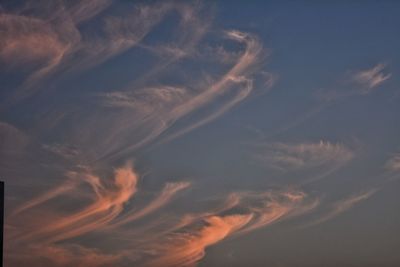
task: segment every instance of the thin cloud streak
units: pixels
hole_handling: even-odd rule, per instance
[[[179,231],[175,234],[169,235],[164,243],[163,241],[160,246],[151,246],[151,250],[156,250],[158,256],[148,262],[144,266],[154,267],[163,266],[197,266],[197,264],[205,255],[205,249],[210,246],[214,245],[230,237],[237,237],[267,226],[282,219],[302,214],[311,208],[305,202],[306,195],[302,192],[291,191],[279,192],[271,192],[260,193],[247,192],[231,194],[226,200],[223,211],[231,213],[230,215],[221,215],[217,213],[207,213],[197,216],[190,216],[185,219],[177,230],[182,229],[184,232]],[[239,213],[234,212],[237,207],[243,211]]]
[[[400,154],[395,154],[393,157],[386,162],[385,167],[388,170],[392,172],[399,172],[400,170]]]
[[[128,265],[154,267],[196,266],[205,256],[208,248],[316,210],[321,204],[320,197],[302,189],[311,182],[318,181],[350,163],[360,152],[342,143],[316,139],[290,143],[274,137],[274,142],[256,144],[252,154],[264,169],[252,169],[235,148],[238,140],[228,139],[220,147],[237,154],[225,156],[217,153],[215,158],[238,165],[226,171],[211,157],[200,163],[203,151],[180,162],[161,156],[174,157],[188,147],[171,143],[161,152],[160,146],[215,121],[245,102],[262,87],[270,89],[281,75],[272,74],[264,69],[268,52],[261,41],[269,35],[263,34],[259,37],[251,33],[214,27],[212,23],[212,6],[202,2],[163,1],[134,3],[130,1],[87,0],[73,2],[29,1],[20,8],[6,8],[0,12],[0,32],[4,33],[0,41],[0,62],[10,88],[5,90],[0,109],[5,111],[4,120],[16,125],[0,122],[0,168],[10,174],[12,203],[6,218],[6,264],[12,266],[92,266],[103,267]],[[387,82],[392,75],[385,64],[381,63],[370,69],[351,72],[342,89],[317,101],[316,106],[287,125],[280,113],[276,118],[284,127],[272,133],[275,137],[307,120],[328,106],[334,108],[333,101],[348,96],[369,94]],[[329,204],[308,226],[318,225],[333,219],[373,196],[379,189],[372,189]],[[277,106],[271,105],[271,109],[247,108],[231,125],[242,119],[259,120],[265,111],[273,111]],[[145,180],[131,163],[119,165],[131,158],[154,170],[155,176]],[[386,176],[399,176],[400,156],[395,154],[384,165]],[[158,183],[160,176],[183,173],[195,176],[189,181]],[[340,132],[335,129],[310,134],[339,139],[352,131]],[[240,173],[220,179],[231,179],[223,189],[214,172],[233,173]],[[251,188],[260,185],[259,191],[245,190],[243,183]],[[272,96],[286,99],[287,94],[278,92]],[[310,187],[318,193],[321,182]],[[377,188],[378,184],[368,180],[370,188]],[[232,138],[243,137],[241,132],[232,134]],[[288,134],[290,141],[302,137]],[[304,109],[307,102],[293,108]],[[290,175],[298,180],[287,182]],[[212,190],[202,187],[206,183]],[[151,166],[155,162],[162,166]]]
[[[125,205],[138,191],[139,176],[133,169],[130,163],[115,170],[113,180],[108,182],[92,173],[90,169],[81,167],[79,172],[71,172],[67,175],[71,178],[67,182],[22,205],[6,220],[11,233],[7,236],[8,250],[17,245],[21,253],[18,257],[10,252],[7,259],[15,263],[21,263],[31,261],[39,267],[42,261],[51,262],[55,266],[68,266],[72,264],[79,266],[91,265],[88,266],[108,266],[118,262],[125,254],[124,250],[117,253],[108,254],[94,248],[88,248],[71,241],[60,246],[59,242],[82,236],[92,232],[101,232],[105,234],[118,234],[111,229],[119,228],[125,237],[130,231],[120,227],[154,212],[170,202],[176,193],[191,186],[189,182],[182,182],[168,183],[153,201],[139,209],[134,209],[123,216],[118,217],[126,209]],[[22,222],[20,218],[25,218],[39,209],[43,209],[48,203],[53,202],[56,198],[67,197],[77,193],[78,188],[85,184],[89,185],[92,191],[91,203],[86,204],[81,210],[68,214],[59,214],[50,212],[51,216],[36,217],[35,222],[30,221]],[[19,225],[25,223],[25,228],[16,228],[12,225]],[[143,235],[143,240],[147,239]]]
[[[239,86],[238,93],[224,103],[216,110],[210,114],[178,130],[174,131],[165,138],[161,142],[169,141],[191,131],[192,130],[216,119],[245,99],[251,92],[253,87],[251,78],[249,78],[252,68],[256,67],[262,51],[262,47],[259,41],[254,36],[237,31],[230,31],[225,34],[229,38],[245,45],[245,50],[234,65],[221,79],[214,83],[197,95],[189,95],[184,102],[178,101],[179,102],[164,114],[157,114],[157,118],[158,122],[150,133],[138,143],[127,147],[123,153],[125,153],[147,144],[165,132],[179,120],[189,115],[199,109],[206,106],[225,94],[232,90],[235,86]],[[119,155],[118,153],[111,155],[113,156]]]
[[[32,232],[22,238],[27,239],[44,239],[54,242],[71,238],[101,228],[111,221],[123,211],[123,205],[136,193],[136,189],[138,178],[137,174],[133,172],[130,166],[126,166],[115,171],[114,183],[112,188],[106,188],[99,177],[84,173],[84,177],[91,187],[95,195],[95,201],[82,210],[74,214],[53,222],[49,224],[45,227],[35,232]],[[33,206],[53,197],[66,190],[57,189],[46,195],[43,199],[36,200],[23,206],[20,210],[24,210],[28,206]]]
[[[108,254],[96,249],[91,249],[77,245],[65,245],[61,246],[47,245],[33,245],[28,248],[20,248],[17,253],[14,251],[9,252],[7,256],[7,260],[10,259],[16,266],[26,266],[37,267],[48,266],[67,267],[71,266],[84,267],[90,266],[91,267],[98,267],[115,266],[121,258],[122,254]]]
[[[374,68],[364,70],[354,73],[352,77],[353,81],[363,86],[366,86],[365,90],[364,88],[364,93],[368,93],[375,88],[379,86],[391,77],[391,73],[385,73],[386,64],[380,63],[373,67]]]
[[[170,202],[176,194],[191,184],[187,182],[168,183],[160,193],[148,204],[123,214],[126,209],[125,205],[138,191],[138,175],[128,163],[126,166],[116,169],[114,173],[114,179],[112,183],[106,183],[98,176],[91,174],[90,169],[83,169],[81,173],[75,173],[77,179],[82,179],[91,186],[94,197],[92,202],[82,209],[69,215],[56,216],[50,221],[45,217],[27,232],[23,232],[13,236],[9,243],[20,246],[27,259],[37,262],[44,258],[53,262],[54,266],[66,266],[73,263],[80,264],[89,263],[95,266],[105,266],[117,264],[124,259],[129,258],[139,266],[195,266],[205,255],[205,249],[230,237],[237,237],[267,226],[283,219],[301,215],[310,210],[310,203],[305,193],[300,191],[234,192],[228,195],[222,202],[220,206],[205,212],[194,214],[186,213],[181,216],[178,225],[167,221],[155,221],[161,228],[157,227],[152,229],[152,234],[148,235],[147,231],[131,232],[131,228],[123,226],[130,223],[158,210]],[[72,243],[58,245],[60,241],[65,241],[91,232],[98,232],[104,235],[112,234],[117,239],[125,240],[126,248],[116,253],[106,254],[95,248],[88,248]],[[11,223],[25,213],[29,213],[47,202],[68,192],[80,184],[72,183],[57,187],[45,194],[21,206],[16,214],[10,218]],[[25,258],[21,257],[14,262],[23,262]],[[43,250],[49,253],[43,254]],[[147,254],[151,251],[151,257]]]
[[[379,189],[371,189],[371,190],[350,196],[350,197],[340,200],[332,204],[329,211],[328,211],[319,218],[306,225],[306,227],[314,226],[320,224],[324,223],[334,218],[351,209],[355,206],[364,201],[368,199],[375,194],[378,190]]]
[[[163,266],[167,267],[178,266],[186,266],[191,267],[196,266],[198,261],[202,259],[205,255],[205,249],[209,246],[216,244],[248,223],[251,219],[251,215],[231,215],[223,217],[213,216],[203,219],[206,225],[197,231],[195,232],[182,234],[181,236],[177,236],[176,240],[171,240],[164,248],[163,256],[160,257],[144,265],[145,266],[154,267]]]
[[[168,183],[155,199],[150,202],[150,203],[138,211],[136,211],[129,213],[124,216],[120,217],[117,221],[109,226],[116,227],[130,223],[147,215],[161,208],[172,200],[173,196],[180,191],[185,189],[190,186],[190,182],[179,182],[177,183]]]
[[[42,123],[56,127],[70,120],[75,120],[75,127],[66,130],[68,143],[84,153],[76,157],[98,161],[105,161],[122,157],[152,142],[160,136],[165,134],[163,142],[171,140],[220,117],[249,96],[253,89],[252,75],[256,72],[262,57],[263,48],[259,40],[253,35],[233,30],[223,32],[221,37],[244,46],[244,50],[238,54],[236,61],[221,77],[204,88],[194,89],[185,85],[165,85],[136,87],[152,77],[161,73],[161,66],[171,64],[181,58],[196,54],[196,46],[206,33],[210,23],[206,16],[201,16],[204,12],[203,5],[195,5],[173,2],[163,2],[150,5],[135,5],[131,14],[115,17],[108,9],[113,5],[108,1],[92,2],[87,1],[66,7],[62,4],[48,5],[48,11],[39,16],[33,14],[24,16],[9,14],[2,15],[4,23],[0,24],[10,33],[5,40],[6,44],[0,52],[5,62],[10,62],[12,55],[24,54],[19,51],[31,51],[32,55],[21,57],[25,60],[30,58],[34,61],[41,60],[42,65],[29,75],[20,89],[16,93],[13,103],[19,99],[34,94],[38,88],[51,88],[61,79],[94,67],[136,46],[171,12],[177,12],[179,19],[179,33],[174,41],[177,47],[182,47],[182,52],[157,65],[139,78],[130,82],[132,87],[125,90],[115,90],[96,94],[100,104],[95,109],[70,112],[59,110],[44,118]],[[94,34],[78,25],[95,18],[103,21],[99,30]],[[222,103],[215,108],[196,119],[187,121],[187,117],[218,101]],[[46,135],[51,128],[39,123],[38,130],[42,129],[42,134]],[[103,129],[94,138],[89,128]],[[179,121],[185,119],[185,123],[181,126],[172,128]],[[34,41],[18,39],[32,35]],[[46,44],[46,49],[32,49]],[[52,50],[47,48],[49,43],[54,43]],[[155,50],[164,48],[154,45]],[[32,2],[33,10],[37,6]],[[117,111],[110,113],[110,109]]]
[[[30,209],[42,204],[56,197],[64,194],[76,188],[77,184],[76,182],[72,181],[68,181],[63,184],[45,193],[40,196],[35,198],[15,209],[10,216],[15,216],[24,211],[28,209]]]
[[[264,149],[259,152],[256,156],[259,160],[269,166],[282,171],[296,170],[304,168],[319,167],[327,164],[329,165],[333,164],[334,165],[346,163],[354,157],[353,151],[341,144],[337,144],[322,140],[319,142],[312,143],[314,142],[292,144],[280,143],[266,144]]]
[[[180,46],[185,48],[189,51],[200,39],[205,32],[207,23],[203,23],[198,20],[196,7],[182,3],[163,2],[150,5],[136,5],[130,14],[123,16],[104,15],[100,31],[94,34],[86,30],[81,29],[79,24],[93,18],[111,6],[112,1],[104,0],[100,1],[82,1],[78,4],[66,6],[61,2],[54,4],[48,3],[48,10],[39,16],[34,14],[28,15],[0,14],[0,27],[5,34],[0,43],[0,59],[9,64],[13,62],[24,64],[40,63],[40,67],[31,73],[16,94],[17,99],[32,95],[45,80],[81,72],[103,63],[109,59],[128,50],[139,44],[148,33],[170,12],[177,11],[186,23],[182,23]],[[40,7],[34,2],[29,3],[33,10]]]

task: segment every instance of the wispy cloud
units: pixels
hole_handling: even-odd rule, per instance
[[[15,216],[24,211],[28,209],[30,209],[42,204],[61,195],[66,193],[71,190],[75,189],[78,184],[78,180],[67,180],[66,182],[37,197],[32,199],[28,202],[20,206],[13,211],[11,216]]]
[[[347,198],[340,200],[332,204],[328,211],[324,213],[321,217],[310,223],[306,226],[311,226],[323,223],[332,219],[336,217],[349,210],[358,204],[368,199],[375,194],[378,190],[379,189],[374,189],[367,191],[357,194],[352,195]]]
[[[75,3],[69,7],[69,12],[74,21],[78,24],[83,22],[94,17],[107,8],[112,4],[113,0],[99,0],[95,1],[89,0],[82,0],[84,1],[79,1],[79,3]]]
[[[5,157],[7,153],[8,154],[10,153],[14,153],[23,149],[28,145],[30,139],[28,135],[9,123],[1,122],[0,120],[0,158]]]
[[[158,218],[149,221],[146,225],[159,225],[151,228],[151,235],[146,231],[134,231],[125,225],[156,211],[169,203],[176,194],[191,185],[187,182],[168,183],[156,197],[147,204],[133,208],[126,205],[140,189],[138,175],[129,164],[115,170],[113,181],[106,182],[86,169],[70,173],[71,182],[60,186],[22,205],[8,220],[8,226],[23,223],[20,219],[40,208],[58,198],[69,196],[83,183],[90,185],[92,192],[91,202],[80,210],[61,214],[54,213],[51,217],[46,216],[36,217],[35,222],[26,221],[30,226],[24,228],[29,230],[23,232],[13,227],[7,242],[8,248],[18,245],[23,256],[16,257],[13,253],[8,253],[8,261],[21,263],[30,261],[39,266],[42,261],[50,262],[55,266],[67,266],[71,264],[97,266],[115,265],[128,259],[140,266],[195,266],[205,255],[205,249],[230,237],[237,237],[267,226],[286,218],[300,215],[314,208],[313,201],[302,191],[289,190],[258,192],[233,192],[223,199],[221,205],[200,213],[187,213],[180,215],[177,223]],[[92,233],[92,234],[111,235],[123,245],[117,253],[104,252],[99,248],[82,246],[78,241],[70,242],[65,241]]]
[[[56,144],[46,144],[42,146],[43,148],[44,149],[49,151],[59,156],[66,158],[73,158],[78,156],[80,152],[79,151],[78,149],[72,146],[55,143]]]
[[[121,258],[121,253],[108,254],[100,250],[88,248],[74,244],[60,245],[55,246],[51,245],[42,245],[33,245],[28,248],[23,248],[19,249],[17,254],[14,250],[9,252],[7,258],[12,260],[13,263],[20,266],[24,266],[28,265],[33,267],[48,266],[66,267],[70,266],[85,267],[89,266],[98,267],[112,266],[118,262]]]
[[[354,157],[353,151],[341,144],[337,144],[326,141],[293,144],[279,143],[268,144],[262,147],[261,151],[257,154],[257,158],[270,166],[280,170],[294,170],[298,169],[322,166],[328,164],[338,164],[347,162]]]
[[[204,21],[197,15],[201,6],[175,2],[161,2],[150,5],[138,4],[133,7],[129,6],[131,13],[114,15],[112,11],[104,12],[112,5],[113,1],[103,0],[100,1],[81,1],[77,3],[67,5],[62,2],[43,1],[39,3],[32,1],[28,2],[19,12],[24,15],[3,12],[0,16],[0,28],[4,34],[0,44],[0,59],[5,64],[10,66],[15,65],[19,67],[30,68],[31,72],[16,94],[17,98],[28,96],[34,93],[31,88],[36,90],[46,88],[43,84],[38,89],[38,83],[42,83],[48,80],[53,80],[66,74],[77,73],[100,64],[117,55],[139,44],[148,33],[169,13],[177,11],[181,18],[182,22],[179,28],[180,36],[175,47],[180,47],[185,51],[176,57],[171,62],[191,52],[196,44],[205,33],[209,22]],[[97,15],[102,17],[100,27],[95,30],[90,30],[80,27],[82,23],[95,18]],[[44,6],[46,11],[39,12]]]
[[[391,73],[389,73],[386,69],[386,65],[382,63],[380,63],[373,67],[374,68],[359,71],[354,73],[352,77],[352,80],[357,83],[364,87],[362,90],[366,93],[370,92],[370,91],[379,86],[391,77]]]
[[[126,214],[126,215],[122,216],[115,221],[115,223],[111,224],[111,227],[115,227],[127,224],[143,217],[159,209],[170,202],[176,193],[189,187],[191,183],[187,182],[179,182],[177,183],[168,183],[155,199],[151,201],[148,205],[137,211],[133,211]]]
[[[237,86],[239,87],[238,92],[232,97],[220,106],[217,110],[201,119],[171,134],[166,140],[170,140],[212,121],[219,117],[246,98],[251,92],[253,88],[253,81],[250,76],[259,62],[262,51],[262,46],[258,39],[255,36],[238,31],[231,30],[225,33],[226,37],[245,45],[245,50],[237,60],[231,69],[223,76],[219,80],[212,84],[202,92],[183,104],[178,106],[171,111],[170,120],[173,122],[182,117],[206,105],[232,90]]]
[[[395,154],[394,156],[387,161],[385,167],[390,171],[396,172],[400,171],[400,154]]]
[[[51,222],[46,227],[30,233],[22,237],[32,239],[49,239],[53,242],[70,238],[95,230],[106,225],[122,212],[124,204],[136,193],[137,189],[138,175],[132,171],[130,165],[116,170],[113,184],[111,188],[106,187],[100,178],[89,173],[83,175],[83,179],[91,186],[95,196],[94,201],[80,211],[74,214],[65,217],[60,220]],[[38,199],[28,203],[18,210],[22,211],[29,207],[35,206],[51,199],[67,191],[70,187],[62,186],[46,194]]]
[[[182,102],[187,99],[188,92],[186,88],[181,87],[165,86],[161,86],[157,87],[144,88],[131,92],[117,92],[117,91],[101,94],[100,93],[101,100],[105,106],[113,108],[129,108],[134,109],[138,113],[143,113],[148,116],[162,112],[169,105],[175,105]]]
[[[36,73],[44,72],[60,62],[64,54],[68,50],[69,44],[67,41],[63,41],[57,34],[52,27],[39,18],[29,17],[20,15],[6,14],[0,14],[0,26],[3,33],[3,37],[0,46],[0,57],[6,64],[17,65],[32,63],[42,65]]]
[[[4,33],[0,46],[0,59],[4,64],[10,68],[24,68],[30,70],[30,74],[23,84],[24,88],[30,87],[57,67],[73,47],[78,43],[80,38],[75,29],[71,29],[69,25],[62,26],[61,29],[65,31],[61,36],[57,29],[43,20],[39,18],[27,16],[10,14],[0,14],[0,27]],[[22,94],[22,88],[21,91],[15,92],[18,96]]]
[[[168,73],[168,66],[179,65],[179,60],[186,57],[190,60],[197,60],[198,44],[204,41],[211,23],[212,12],[202,4],[174,2],[161,2],[150,4],[126,5],[131,12],[114,13],[113,2],[104,0],[95,2],[85,1],[79,4],[66,5],[60,2],[56,4],[31,2],[23,12],[5,13],[1,14],[0,25],[6,34],[0,46],[0,57],[6,64],[17,63],[21,66],[32,66],[19,89],[14,91],[8,103],[17,103],[22,98],[34,95],[38,91],[58,90],[57,82],[71,79],[134,47],[139,47],[157,55],[155,64],[139,75],[134,75],[125,87],[109,88],[98,93],[95,88],[87,88],[78,101],[89,102],[98,101],[97,105],[92,105],[90,109],[73,102],[58,106],[37,124],[36,131],[41,135],[51,135],[52,128],[64,127],[65,139],[53,141],[57,146],[44,146],[48,150],[65,155],[76,150],[81,153],[80,157],[94,161],[122,157],[141,147],[148,144],[163,135],[163,142],[176,138],[218,118],[246,99],[253,91],[253,76],[259,71],[259,67],[264,55],[264,49],[257,37],[251,34],[234,30],[225,31],[221,30],[213,34],[213,38],[238,45],[229,53],[233,54],[228,67],[225,59],[218,60],[214,65],[222,64],[225,71],[216,76],[209,73],[198,75],[189,81],[171,83],[161,82],[163,76]],[[170,41],[163,43],[148,44],[143,39],[167,18],[169,14],[176,14],[178,19],[177,30],[172,32]],[[95,29],[81,26],[92,20],[99,21]],[[42,5],[46,6],[46,11],[39,15],[36,11]],[[90,130],[95,128],[101,129],[95,137]],[[222,43],[216,53],[225,53]],[[186,76],[194,76],[191,72]],[[75,149],[67,151],[67,147]],[[268,76],[267,81],[273,80]],[[67,121],[74,121],[73,125]],[[42,95],[50,92],[41,92]]]
[[[168,1],[132,3],[103,0],[95,1],[84,0],[72,3],[44,1],[31,1],[20,9],[0,11],[0,32],[4,33],[0,41],[0,63],[19,78],[21,85],[8,96],[6,102],[15,104],[15,108],[6,111],[19,118],[18,108],[29,113],[27,125],[28,135],[8,123],[0,123],[0,159],[6,156],[13,151],[26,148],[30,137],[35,138],[34,152],[25,157],[26,163],[36,156],[41,159],[37,167],[39,175],[24,168],[19,176],[36,177],[30,181],[39,187],[21,196],[7,217],[7,264],[19,266],[126,266],[195,266],[205,255],[207,249],[229,238],[236,238],[313,210],[319,205],[319,200],[300,190],[279,189],[254,191],[227,190],[226,195],[214,197],[204,192],[188,196],[182,192],[192,187],[192,182],[165,182],[154,190],[146,191],[149,184],[143,183],[137,170],[131,164],[117,165],[132,156],[139,157],[149,146],[170,141],[218,119],[248,99],[258,87],[272,88],[278,76],[261,69],[268,53],[257,35],[241,31],[212,28],[212,12],[201,2]],[[344,144],[325,141],[312,141],[297,143],[272,143],[258,145],[256,158],[264,164],[282,171],[335,170],[352,160],[356,153]],[[371,69],[354,73],[354,82],[365,87],[366,92],[376,88],[391,77],[383,63]],[[321,223],[341,214],[372,195],[373,190],[336,202],[316,223]],[[387,163],[388,170],[399,171],[400,159],[397,155]],[[54,166],[45,166],[48,158],[56,158]],[[103,76],[93,80],[95,66]],[[161,30],[168,40],[155,40]],[[41,175],[46,168],[52,169],[51,175]],[[263,83],[257,83],[257,77],[262,77]],[[44,191],[42,183],[51,189]],[[204,53],[200,47],[208,47]],[[205,52],[208,58],[201,58]]]
[[[216,119],[247,98],[252,91],[253,87],[252,75],[260,59],[262,51],[262,46],[256,37],[248,34],[236,31],[229,31],[223,36],[244,45],[245,49],[231,68],[216,81],[211,82],[207,87],[196,90],[192,88],[183,86],[170,86],[170,85],[145,88],[139,90],[120,92],[111,92],[102,95],[101,104],[111,107],[131,107],[131,111],[126,110],[124,115],[114,119],[112,124],[116,124],[115,131],[121,134],[132,136],[129,132],[143,132],[144,136],[139,138],[137,142],[130,140],[130,144],[123,143],[122,147],[114,147],[113,153],[108,145],[109,152],[105,157],[120,155],[138,148],[152,141],[169,130],[163,141],[168,141],[178,137]],[[217,107],[209,110],[197,119],[189,122],[180,127],[171,129],[177,122],[208,106],[217,101],[221,102]],[[128,128],[121,120],[127,117],[130,121],[135,118]],[[124,130],[117,126],[123,124]],[[107,132],[111,136],[116,136],[112,133]]]
[[[152,249],[157,251],[155,259],[149,261],[143,266],[197,266],[197,264],[205,255],[205,249],[210,246],[218,243],[227,238],[241,235],[267,226],[293,214],[305,205],[305,194],[301,192],[289,191],[283,192],[267,192],[259,193],[251,192],[237,193],[229,197],[229,203],[234,205],[227,205],[225,211],[230,215],[223,215],[216,213],[203,214],[202,216],[191,216],[189,221],[187,217],[185,223],[180,226],[187,230],[183,233],[178,232],[170,236],[163,242],[159,245],[152,245]],[[235,212],[236,209],[243,211]]]
[[[170,240],[169,244],[165,244],[163,256],[155,259],[144,265],[145,266],[163,266],[167,267],[171,266],[195,266],[198,261],[204,257],[205,253],[205,248],[219,242],[248,223],[251,218],[251,215],[229,215],[227,216],[211,216],[204,219],[205,226],[196,231],[187,233],[177,237],[176,240]]]

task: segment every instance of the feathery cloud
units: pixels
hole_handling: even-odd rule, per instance
[[[89,184],[93,193],[92,203],[87,204],[83,209],[67,214],[54,215],[50,221],[48,217],[43,217],[27,230],[9,236],[8,246],[19,246],[23,256],[17,257],[11,252],[6,260],[19,263],[30,261],[35,264],[39,264],[44,261],[62,267],[70,264],[98,266],[118,265],[121,261],[128,259],[132,262],[136,262],[138,266],[195,266],[205,255],[205,249],[230,237],[240,236],[275,223],[280,220],[300,215],[314,207],[307,199],[305,192],[289,190],[260,192],[234,192],[227,196],[219,207],[196,214],[187,213],[181,216],[178,224],[158,219],[154,222],[160,226],[151,229],[151,235],[146,231],[133,231],[128,227],[123,226],[156,211],[171,201],[176,194],[190,185],[186,182],[168,183],[164,188],[149,204],[127,211],[125,205],[138,190],[138,176],[129,165],[115,170],[114,179],[111,183],[107,183],[98,176],[91,174],[88,168],[78,173],[70,172],[71,182],[60,186],[24,204],[11,216],[11,222],[17,220],[25,213],[30,213],[56,198],[68,195],[83,182]],[[101,233],[102,236],[111,235],[125,245],[117,253],[103,252],[97,247],[86,247],[74,242],[64,242],[94,231]]]
[[[133,211],[126,214],[122,216],[115,221],[115,223],[111,224],[111,227],[115,227],[127,224],[143,217],[159,209],[170,202],[172,199],[178,192],[187,188],[190,186],[190,182],[180,182],[176,183],[168,183],[155,199],[154,199],[147,205],[141,209],[137,211]]]
[[[191,131],[218,118],[248,97],[253,88],[253,82],[251,77],[260,59],[262,47],[256,36],[237,31],[229,31],[225,33],[225,37],[246,46],[240,56],[230,69],[216,81],[211,83],[208,87],[197,90],[182,86],[168,86],[170,85],[143,88],[138,90],[121,92],[112,92],[101,94],[101,104],[110,107],[131,107],[122,111],[117,118],[112,117],[109,125],[115,125],[115,127],[108,127],[108,132],[103,133],[113,137],[113,146],[109,145],[105,136],[101,138],[103,144],[107,146],[107,150],[103,156],[108,157],[114,157],[136,149],[152,141],[169,130],[163,141],[168,141]],[[171,129],[177,122],[188,117],[192,114],[217,101],[221,101],[218,107],[207,112],[196,120],[190,121],[182,126]],[[115,140],[115,134],[120,136],[119,140],[125,141],[127,136],[131,137],[139,134],[136,143],[130,137],[130,144],[123,143],[116,147]],[[129,125],[125,120],[131,122]]]
[[[166,2],[126,5],[127,10],[118,14],[109,0],[92,1],[87,0],[73,3],[43,1],[38,4],[33,0],[25,11],[0,14],[0,30],[6,33],[0,42],[0,60],[7,64],[28,68],[23,84],[15,93],[20,96],[34,95],[41,99],[51,95],[50,90],[65,90],[59,82],[77,83],[75,78],[119,55],[138,48],[142,57],[152,54],[142,73],[132,71],[130,79],[123,85],[111,85],[107,88],[91,88],[90,83],[74,98],[60,96],[50,105],[38,105],[32,108],[32,114],[45,114],[33,122],[35,136],[40,140],[51,140],[51,144],[41,145],[41,149],[62,156],[76,166],[84,162],[90,165],[64,175],[67,179],[51,189],[20,205],[8,218],[7,252],[20,249],[22,257],[7,253],[9,265],[26,265],[27,261],[38,266],[117,266],[126,259],[140,266],[194,266],[204,257],[206,248],[231,237],[238,237],[285,219],[302,214],[316,206],[315,201],[309,202],[307,194],[301,191],[233,192],[218,205],[205,208],[203,212],[183,211],[177,214],[154,218],[184,190],[191,185],[187,182],[167,183],[153,198],[142,201],[140,192],[139,175],[131,165],[116,168],[112,177],[94,172],[126,158],[128,154],[156,140],[169,141],[219,118],[250,96],[254,89],[254,77],[259,74],[265,79],[265,86],[272,87],[277,77],[265,72],[260,72],[260,66],[265,55],[265,49],[257,36],[236,30],[216,31],[217,37],[233,49],[228,51],[223,44],[213,51],[218,57],[212,68],[221,69],[215,73],[204,67],[205,76],[187,67],[181,59],[196,60],[198,44],[204,41],[211,24],[210,16],[200,3]],[[353,153],[340,145],[322,142],[296,145],[273,144],[270,160],[271,164],[295,169],[326,164],[330,161],[347,161]],[[148,36],[172,15],[178,18],[168,42],[153,44]],[[169,69],[179,67],[188,79],[169,78]],[[107,237],[110,243],[95,242],[89,245],[83,241],[86,237]],[[1,134],[13,130],[0,124]],[[144,232],[130,227],[134,222],[143,228]],[[116,254],[113,246],[121,248]],[[41,3],[46,3],[41,13]]]
[[[331,143],[327,141],[321,141],[317,143],[303,143],[295,144],[275,143],[266,145],[266,149],[260,152],[257,156],[262,162],[264,162],[270,166],[282,170],[294,170],[303,168],[316,167],[328,164],[339,164],[347,162],[354,157],[354,153],[344,145]]]
[[[177,236],[176,240],[172,239],[163,248],[164,251],[162,256],[155,259],[144,265],[153,267],[162,266],[168,267],[179,266],[195,266],[198,261],[204,257],[206,247],[210,246],[219,242],[248,223],[251,218],[251,215],[229,215],[225,216],[211,216],[204,219],[205,226],[196,231],[183,234],[181,236]]]
[[[29,234],[22,238],[35,239],[41,239],[50,240],[53,242],[68,239],[100,228],[106,225],[122,212],[124,204],[136,193],[137,189],[138,176],[129,165],[115,170],[114,181],[112,187],[108,188],[103,184],[100,178],[89,173],[85,174],[83,178],[92,188],[95,195],[94,201],[80,211],[71,215],[64,217],[57,221],[52,222],[45,227]],[[71,188],[63,186],[55,190],[28,204],[17,210],[22,211],[29,207],[37,205],[49,200]]]
[[[121,259],[122,253],[108,254],[96,249],[90,249],[76,244],[58,245],[56,246],[52,245],[42,244],[40,245],[32,245],[27,248],[19,248],[17,253],[14,251],[10,251],[6,257],[6,262],[10,261],[18,266],[26,266],[28,265],[34,267],[48,266],[65,267],[71,266],[82,267],[105,267],[114,265]]]
[[[392,158],[388,160],[385,166],[389,171],[397,172],[400,171],[400,154],[397,154],[392,157]]]
[[[311,226],[323,223],[334,218],[347,211],[354,207],[356,205],[368,199],[375,194],[378,190],[379,189],[374,189],[367,191],[357,194],[351,196],[333,203],[329,210],[319,218],[316,220],[307,225],[307,226]]]
[[[144,266],[154,267],[161,266],[197,266],[197,264],[205,255],[205,249],[222,241],[227,238],[232,237],[239,236],[269,225],[296,213],[299,209],[305,212],[305,200],[306,196],[303,192],[291,191],[278,192],[271,191],[262,193],[248,192],[234,193],[228,197],[223,210],[206,213],[196,216],[185,217],[184,221],[174,233],[168,235],[165,241],[158,244],[150,244],[151,251],[155,251],[149,261],[144,264]],[[221,215],[225,213],[229,215]]]
[[[382,63],[380,63],[373,67],[374,68],[359,71],[354,73],[352,77],[352,80],[357,83],[363,86],[365,86],[365,89],[363,89],[364,93],[368,93],[375,88],[379,86],[391,77],[391,73],[389,73],[385,71],[386,65]]]

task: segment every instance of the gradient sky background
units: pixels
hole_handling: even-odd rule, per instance
[[[0,176],[6,183],[5,266],[151,267],[188,266],[210,267],[279,266],[400,266],[400,130],[399,51],[400,1],[206,1],[89,1],[1,1],[0,8]]]

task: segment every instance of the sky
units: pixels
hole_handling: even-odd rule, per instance
[[[5,181],[5,266],[58,267],[236,267],[341,266],[346,267],[400,267],[400,139],[400,110],[399,49],[400,1],[156,1],[100,0],[92,1],[12,0],[0,2],[0,178]]]

